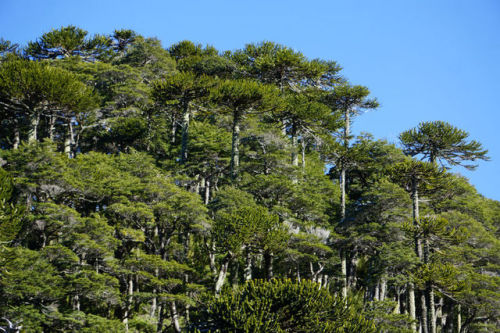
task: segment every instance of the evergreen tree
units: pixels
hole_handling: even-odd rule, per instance
[[[400,134],[400,138],[405,154],[412,156],[422,155],[422,159],[427,159],[432,163],[438,162],[445,163],[452,166],[459,165],[466,167],[468,169],[475,169],[478,165],[465,164],[466,161],[474,161],[479,159],[488,160],[487,151],[483,149],[481,144],[475,140],[467,141],[469,134],[463,130],[454,127],[448,123],[441,121],[436,121],[432,122],[421,122],[418,127],[404,132]]]

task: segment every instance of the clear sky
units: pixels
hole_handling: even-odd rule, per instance
[[[443,120],[469,132],[471,137],[479,141],[489,150],[490,162],[482,162],[476,171],[457,170],[469,178],[482,194],[500,201],[500,0],[346,0],[342,1],[326,0],[246,0],[193,0],[175,1],[85,0],[0,0],[0,37],[23,44],[35,39],[54,28],[73,24],[94,33],[108,34],[115,29],[129,28],[147,37],[158,37],[165,48],[178,41],[187,39],[204,44],[210,44],[221,50],[241,49],[246,43],[270,40],[286,45],[304,53],[307,57],[335,60],[344,68],[343,73],[352,83],[366,85],[379,100],[382,107],[354,119],[354,132],[364,131],[396,143],[399,132],[417,126],[420,121]]]

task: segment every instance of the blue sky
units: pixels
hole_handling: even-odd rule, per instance
[[[344,68],[343,73],[352,83],[366,85],[379,100],[382,107],[355,119],[353,130],[370,132],[377,138],[383,138],[396,143],[399,132],[417,126],[420,121],[443,120],[469,132],[471,137],[479,141],[489,150],[490,162],[481,162],[476,172],[456,169],[465,176],[487,197],[500,200],[500,102],[500,1],[496,0],[365,0],[323,1],[267,0],[240,1],[234,0],[135,1],[17,0],[0,0],[0,37],[23,44],[52,29],[71,24],[85,29],[92,33],[110,34],[114,29],[130,28],[147,37],[158,37],[166,47],[178,41],[187,39],[204,44],[210,44],[221,50],[241,49],[246,43],[269,40],[284,44],[304,53],[307,57],[335,60]]]

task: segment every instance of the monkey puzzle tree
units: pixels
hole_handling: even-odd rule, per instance
[[[186,162],[188,153],[188,145],[189,125],[191,113],[191,104],[192,102],[209,94],[209,89],[213,84],[211,79],[204,75],[197,77],[195,74],[187,72],[181,72],[179,73],[160,81],[156,81],[153,85],[152,93],[153,97],[156,101],[164,104],[169,103],[174,103],[179,110],[182,118],[182,122],[181,126],[182,132],[181,150],[180,157],[180,163],[183,164]]]
[[[210,98],[213,102],[223,107],[223,111],[231,113],[233,117],[232,126],[232,140],[231,161],[230,166],[232,179],[235,180],[238,175],[239,161],[240,127],[242,122],[247,114],[252,113],[262,113],[274,110],[279,110],[281,102],[278,96],[278,91],[275,87],[268,85],[263,85],[257,82],[246,79],[240,79],[238,80],[225,80],[216,88],[212,90]]]
[[[87,38],[88,32],[75,26],[70,25],[56,29],[44,34],[36,42],[29,42],[25,51],[27,55],[37,59],[49,59],[64,58],[72,56],[78,56],[87,61],[92,61],[109,55],[111,41],[108,37],[100,35],[96,35],[92,38]]]
[[[428,254],[424,255],[421,236],[417,231],[421,224],[420,220],[419,197],[422,194],[430,194],[436,191],[441,187],[445,186],[445,170],[438,169],[436,165],[432,163],[417,161],[409,159],[393,166],[390,170],[390,175],[393,181],[398,184],[409,193],[412,199],[413,215],[413,225],[416,231],[413,233],[415,245],[415,252],[424,264],[428,264]],[[425,332],[435,333],[432,323],[434,322],[433,294],[431,286],[426,288],[426,295],[421,298],[422,322],[422,327]],[[410,304],[410,316],[415,320],[415,306]],[[414,285],[410,284],[409,288],[411,294]],[[428,250],[428,244],[426,240],[424,245]],[[409,297],[414,300],[414,295]]]
[[[465,164],[464,161],[486,160],[490,160],[486,155],[488,151],[483,149],[482,144],[475,140],[467,141],[469,134],[465,131],[457,128],[444,121],[434,121],[432,122],[422,122],[417,127],[401,133],[399,137],[405,154],[412,156],[421,155],[423,159],[427,159],[432,163],[441,162],[453,166],[459,165],[471,170],[475,169],[478,165]]]
[[[212,298],[209,302],[206,313],[196,325],[201,327],[208,325],[210,331],[253,332],[326,332],[331,333],[354,332],[366,333],[377,332],[374,322],[366,317],[355,300],[351,298],[347,300],[331,294],[327,289],[319,288],[319,284],[308,280],[294,281],[287,279],[274,279],[269,281],[259,280],[252,280],[248,282],[241,288],[233,291],[229,290],[218,298]]]
[[[323,102],[329,106],[333,112],[340,112],[342,115],[344,123],[342,137],[342,141],[344,148],[344,152],[342,155],[345,155],[349,147],[351,136],[350,130],[351,120],[351,116],[357,115],[364,109],[372,109],[377,108],[379,104],[376,99],[367,98],[370,92],[366,87],[358,85],[353,86],[349,84],[343,84],[334,88],[332,92],[326,96]],[[346,192],[345,188],[346,184],[347,161],[341,155],[340,159],[340,165],[341,171],[340,176],[341,198],[341,217],[343,221],[345,218]]]
[[[42,116],[48,118],[48,137],[54,140],[55,121],[62,122],[67,129],[65,150],[69,155],[72,138],[72,120],[76,113],[90,109],[95,105],[95,97],[89,88],[77,79],[76,75],[63,69],[52,67],[42,63],[29,61],[22,59],[14,58],[9,61],[3,62],[0,66],[0,108],[5,112],[13,127],[13,148],[18,148],[21,136],[20,130],[22,124],[26,123],[28,128],[28,142],[38,141],[38,128]]]

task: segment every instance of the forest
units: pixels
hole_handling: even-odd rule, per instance
[[[310,59],[297,50],[269,41],[246,44],[242,49],[226,51],[184,40],[164,48],[159,40],[126,29],[92,36],[79,27],[68,26],[50,30],[25,46],[0,38],[0,332],[371,332],[429,333],[500,332],[500,202],[483,197],[464,177],[450,170],[475,169],[477,161],[490,159],[486,147],[446,121],[425,121],[401,133],[397,144],[378,139],[367,133],[354,135],[351,126],[365,111],[378,109],[379,103],[366,86],[350,83],[334,60]]]

